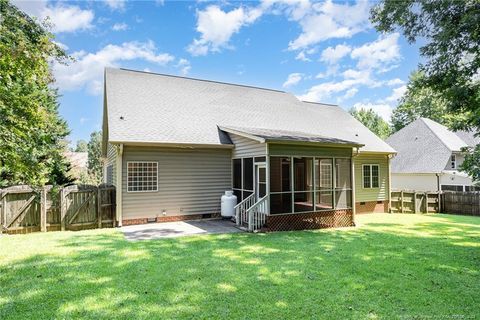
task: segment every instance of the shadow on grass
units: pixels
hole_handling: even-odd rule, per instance
[[[0,319],[49,318],[201,318],[205,319],[244,318],[373,318],[478,317],[480,301],[480,226],[468,220],[439,218],[409,225],[393,223],[368,223],[360,229],[289,232],[266,234],[230,234],[132,242],[128,242],[117,232],[74,233],[45,243],[34,243],[32,253],[22,260],[0,261]]]

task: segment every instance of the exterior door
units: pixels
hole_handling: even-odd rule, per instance
[[[266,195],[266,165],[263,163],[259,164],[256,164],[255,184],[255,188],[256,200],[257,201],[262,198]]]

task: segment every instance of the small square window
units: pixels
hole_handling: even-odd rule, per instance
[[[151,162],[133,161],[127,163],[127,192],[147,192],[158,191],[158,162]]]

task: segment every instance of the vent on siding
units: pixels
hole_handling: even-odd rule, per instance
[[[365,202],[360,202],[360,205],[365,205]]]
[[[377,201],[377,204],[383,204],[383,201]]]
[[[202,214],[202,219],[207,219],[212,217],[212,215],[210,214]]]
[[[156,218],[147,218],[147,223],[155,223],[156,222]]]

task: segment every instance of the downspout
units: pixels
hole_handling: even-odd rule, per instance
[[[358,147],[354,149],[352,149],[351,170],[351,175],[352,195],[352,212],[353,224],[356,225],[355,221],[356,213],[356,190],[355,171],[355,167],[354,158],[358,156],[359,154],[359,149]]]
[[[117,148],[116,166],[117,170],[116,171],[117,176],[116,183],[116,216],[117,226],[120,227],[122,226],[122,203],[123,183],[122,179],[123,167],[123,144],[120,144]]]
[[[388,213],[391,213],[391,191],[392,193],[391,184],[391,159],[396,155],[392,154],[390,154],[386,157],[388,157],[388,194]]]
[[[441,191],[440,182],[440,173],[436,173],[437,181],[437,191],[439,192]]]

